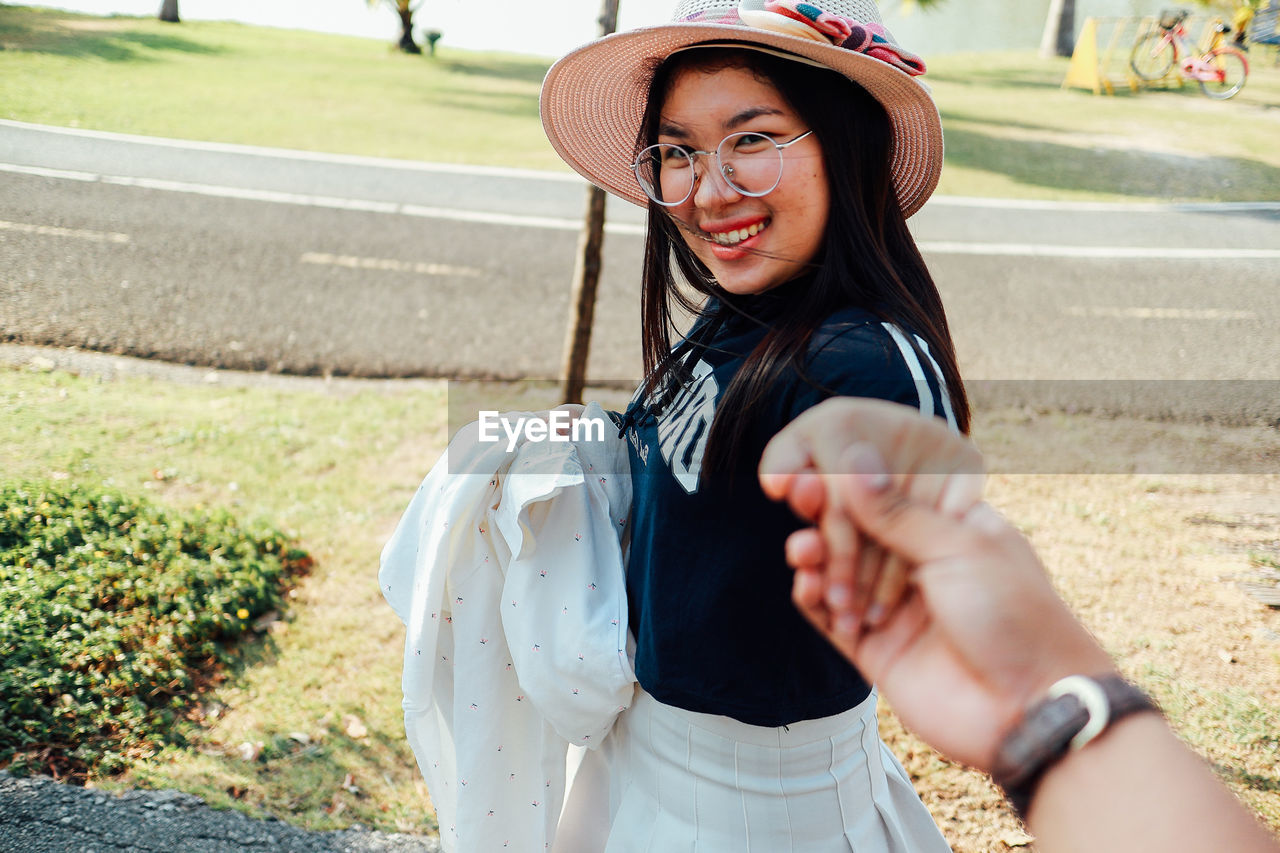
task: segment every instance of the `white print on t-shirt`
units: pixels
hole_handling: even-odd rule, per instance
[[[668,409],[659,417],[658,440],[661,454],[677,482],[689,495],[698,491],[701,464],[715,412],[715,404],[719,389],[711,366],[700,359],[692,370],[692,378],[678,394]]]
[[[638,456],[642,465],[647,467],[648,461],[649,446],[641,442],[638,431],[633,428],[628,430],[627,434],[629,443]]]

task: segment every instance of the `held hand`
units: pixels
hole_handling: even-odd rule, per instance
[[[799,610],[883,691],[907,724],[945,753],[980,768],[988,767],[999,737],[1030,701],[1061,675],[1110,671],[1110,661],[1055,594],[1027,541],[986,505],[975,505],[982,491],[981,458],[971,443],[907,407],[877,401],[840,398],[816,406],[781,432],[767,448],[761,463],[761,486],[774,498],[786,498],[801,516],[820,522],[818,529],[797,532],[787,544],[787,560],[797,569],[792,593]],[[905,602],[888,612],[882,624],[868,627],[846,615],[833,620],[828,596],[832,572],[850,577],[850,539],[861,535],[914,569]]]
[[[825,543],[823,571],[797,580],[806,614],[821,629],[839,628],[842,633],[856,634],[861,624],[880,625],[907,592],[908,564],[898,555],[884,550],[856,530],[842,504],[841,495],[829,482],[845,449],[853,442],[865,439],[879,448],[889,462],[895,486],[918,501],[957,516],[972,507],[982,495],[981,457],[969,442],[957,439],[940,420],[922,418],[914,409],[877,399],[833,398],[804,413],[776,436],[766,449],[760,465],[762,488],[775,499],[787,498],[798,514],[818,523]]]
[[[839,463],[850,475],[838,481],[850,519],[880,544],[916,565],[911,594],[883,626],[859,634],[825,631],[826,636],[883,692],[906,725],[941,751],[969,765],[988,771],[1001,736],[1051,683],[1068,674],[1112,672],[1112,662],[1057,597],[1029,543],[991,508],[983,503],[958,520],[909,498],[889,484],[875,449],[861,444]],[[802,587],[823,563],[823,543],[815,531],[800,531],[788,548],[799,563],[796,580],[797,601],[804,610]]]

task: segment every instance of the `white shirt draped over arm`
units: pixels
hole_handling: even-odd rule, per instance
[[[379,581],[385,597],[407,628],[403,680],[406,731],[436,809],[442,843],[446,851],[543,850],[551,847],[565,794],[566,755],[569,744],[591,748],[603,740],[618,713],[630,705],[635,683],[629,653],[622,534],[629,511],[631,491],[625,445],[606,429],[605,441],[526,441],[511,455],[503,442],[480,442],[476,423],[461,430],[420,487],[383,552]],[[581,416],[612,422],[599,406],[591,403]]]

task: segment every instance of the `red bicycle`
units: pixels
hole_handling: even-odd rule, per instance
[[[1230,31],[1220,20],[1215,24],[1208,48],[1202,50],[1189,42],[1184,24],[1189,14],[1186,10],[1164,12],[1158,24],[1160,30],[1147,33],[1138,40],[1131,53],[1130,66],[1140,79],[1151,82],[1167,78],[1175,69],[1182,78],[1196,81],[1205,95],[1215,99],[1230,99],[1244,87],[1249,72],[1247,59],[1241,50],[1223,44],[1225,34]]]

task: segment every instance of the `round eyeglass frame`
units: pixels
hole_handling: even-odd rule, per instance
[[[785,142],[778,142],[770,134],[753,131],[743,131],[731,133],[725,136],[713,151],[695,149],[673,143],[660,143],[648,146],[640,151],[632,167],[637,183],[646,196],[659,206],[674,207],[685,203],[693,194],[701,177],[696,170],[696,162],[691,163],[691,177],[688,190],[683,197],[676,201],[659,200],[655,195],[656,188],[651,188],[641,176],[640,170],[649,152],[666,147],[675,147],[686,151],[692,161],[696,161],[697,155],[714,156],[718,172],[729,187],[739,194],[748,197],[762,197],[773,191],[780,184],[785,163],[782,150],[815,133],[811,128]],[[744,136],[758,136],[767,139],[773,144],[778,155],[778,174],[773,184],[766,190],[755,192],[744,190],[732,180],[731,166],[725,166],[719,153],[729,140]]]

